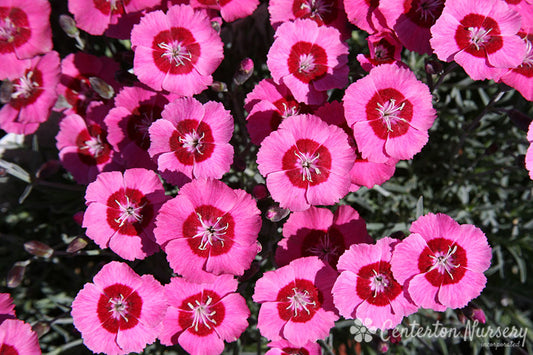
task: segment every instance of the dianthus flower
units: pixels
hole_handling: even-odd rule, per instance
[[[453,308],[461,308],[467,305],[469,301],[479,296],[486,283],[486,276],[482,273],[489,268],[491,259],[491,249],[483,232],[478,228],[471,224],[460,225],[450,217],[444,214],[434,214],[430,213],[417,219],[412,225],[410,229],[411,234],[395,247],[391,262],[391,269],[395,278],[406,288],[411,299],[420,307],[443,311],[448,307]]]
[[[6,293],[0,293],[0,325],[4,320],[9,319],[11,319],[15,318],[15,314],[14,305],[11,297],[10,294]]]
[[[324,103],[327,89],[344,88],[348,83],[348,46],[341,41],[339,32],[335,28],[324,26],[319,26],[311,19],[299,19],[293,22],[287,22],[279,26],[275,34],[275,40],[269,51],[267,58],[267,65],[276,83],[283,83],[289,88],[296,100],[308,104],[319,104]]]
[[[257,238],[261,225],[260,213],[253,198],[243,190],[233,190],[222,182],[212,179],[196,179],[181,188],[178,195],[164,204],[161,208],[156,220],[156,227],[154,231],[157,242],[167,254],[167,259],[170,265],[175,272],[191,280],[212,280],[214,275],[227,274],[242,275],[249,266],[257,253]]]
[[[247,129],[253,144],[260,145],[264,138],[268,136],[271,132],[276,130],[283,119],[296,115],[306,113],[312,113],[312,107],[298,102],[293,96],[289,89],[283,84],[277,84],[271,79],[265,79],[260,81],[248,95],[245,100],[245,108],[248,113],[247,120]]]
[[[294,260],[289,264],[276,270],[267,272],[256,282],[255,291],[253,297],[254,302],[261,303],[261,307],[259,311],[257,327],[263,336],[270,340],[275,341],[285,339],[292,343],[296,347],[302,347],[309,343],[326,337],[333,326],[338,317],[335,313],[331,292],[331,288],[338,274],[335,270],[314,256]]]
[[[0,77],[4,77],[9,71],[12,64],[18,59],[29,59],[39,54],[44,54],[52,50],[52,34],[49,20],[51,9],[49,1],[45,0],[36,0],[31,2],[31,7],[26,1],[18,0],[0,0],[0,64]]]
[[[108,247],[118,255],[127,260],[142,259],[159,250],[153,232],[155,217],[160,207],[167,199],[163,186],[157,175],[152,171],[140,168],[127,169],[123,174],[117,171],[100,173],[94,182],[88,185],[85,197],[87,208],[84,214],[82,227],[87,228],[87,236],[93,240],[103,249]]]
[[[270,21],[275,30],[282,22],[292,21],[298,19],[312,19],[320,26],[324,25],[334,27],[338,30],[344,38],[348,38],[349,34],[346,17],[342,0],[270,0],[268,9],[270,14]]]
[[[326,123],[316,116],[310,115],[299,115],[283,121],[277,130],[264,139],[257,155],[258,169],[266,179],[267,186],[274,200],[280,203],[281,207],[290,209],[294,211],[302,211],[307,209],[312,205],[327,205],[334,204],[349,192],[350,184],[349,172],[353,165],[355,158],[354,152],[348,142],[348,137],[344,131],[338,127]]]
[[[517,67],[510,70],[501,76],[501,81],[519,91],[526,100],[533,101],[533,11],[532,9],[531,22],[528,26],[524,26],[518,34],[526,44],[526,52],[521,62]],[[533,5],[527,5],[532,8],[533,8]]]
[[[148,153],[148,148],[150,147],[149,128],[152,123],[161,117],[161,113],[165,105],[178,97],[175,95],[155,92],[140,85],[130,87],[124,87],[115,98],[115,107],[109,111],[104,121],[108,129],[108,134],[107,139],[114,149],[120,152],[127,168],[137,167],[151,169],[155,169],[157,166],[150,157]]]
[[[364,70],[369,71],[374,67],[382,64],[393,63],[401,63],[401,56],[402,46],[395,34],[389,31],[381,31],[381,32],[368,36],[367,41],[370,55],[358,54],[357,59]]]
[[[349,21],[361,29],[371,34],[382,31],[387,28],[386,25],[386,21],[381,11],[380,4],[380,0],[344,0],[344,7]]]
[[[77,114],[71,114],[62,119],[59,124],[59,131],[56,137],[56,145],[59,152],[59,158],[64,168],[69,171],[77,182],[81,184],[87,184],[95,180],[96,176],[102,171],[110,171],[117,170],[121,166],[116,160],[115,153],[110,145],[107,141],[107,132],[103,123],[89,119],[85,120]]]
[[[127,13],[131,13],[140,11],[160,4],[161,0],[122,0],[104,1],[68,0],[68,6],[69,10],[74,16],[77,26],[81,29],[93,35],[102,35],[106,30],[110,24],[116,24],[122,16]]]
[[[310,342],[303,346],[297,347],[292,344],[288,341],[283,339],[283,340],[274,341],[267,344],[270,349],[264,355],[321,355],[322,353],[321,348],[319,344],[315,342]]]
[[[371,320],[373,326],[382,329],[391,329],[398,325],[404,317],[416,312],[418,307],[409,301],[402,290],[402,286],[393,276],[391,269],[391,258],[394,246],[399,240],[387,237],[379,240],[374,245],[366,244],[354,244],[340,257],[337,267],[341,273],[334,285],[332,291],[335,304],[341,315],[348,319]]]
[[[230,168],[233,158],[233,147],[229,142],[234,130],[233,118],[220,102],[210,101],[203,105],[194,98],[182,98],[167,104],[161,114],[162,118],[151,125],[149,131],[151,144],[148,150],[151,157],[157,161],[158,170],[162,172],[162,176],[169,182],[179,186],[195,178],[213,178],[220,179]]]
[[[393,29],[398,39],[408,50],[423,54],[430,54],[433,52],[429,41],[431,37],[430,29],[435,23],[443,11],[445,0],[404,0],[400,1],[392,0],[380,0],[379,8],[385,18],[389,28]]]
[[[63,95],[67,102],[72,107],[66,110],[65,114],[75,113],[85,118],[95,106],[100,106],[104,105],[111,109],[113,101],[108,97],[102,97],[95,89],[92,84],[96,81],[102,81],[111,86],[116,93],[119,89],[120,85],[115,79],[115,73],[120,70],[120,65],[112,59],[108,57],[99,57],[83,52],[76,52],[68,55],[61,61],[61,75],[60,82],[57,89],[59,94]]]
[[[505,71],[501,68],[513,68],[521,64],[526,50],[526,44],[517,34],[521,26],[521,15],[511,9],[503,0],[485,0],[473,3],[460,0],[447,0],[442,14],[431,29],[432,38],[430,40],[431,45],[440,60],[449,61],[453,60],[463,67],[467,74],[474,80],[492,79],[497,80]]]
[[[39,346],[37,334],[32,329],[30,325],[18,319],[5,319],[0,325],[0,354],[4,355],[40,355],[41,351]]]
[[[20,68],[16,66],[18,70],[13,72],[7,77],[10,82],[8,87],[10,91],[4,92],[3,95],[7,94],[8,100],[0,110],[0,128],[10,133],[23,134],[29,134],[34,133],[42,122],[46,121],[57,99],[56,86],[58,85],[60,74],[60,60],[57,52],[53,51],[41,56],[37,56],[31,59],[18,61],[24,63]]]
[[[525,164],[526,168],[529,172],[529,176],[533,181],[533,121],[529,126],[527,136],[529,143],[530,144],[527,150],[525,158]]]
[[[131,35],[132,47],[135,53],[134,60],[134,71],[140,81],[157,91],[166,90],[184,96],[190,96],[200,93],[212,83],[212,74],[221,62],[223,58],[223,44],[217,32],[212,28],[210,20],[203,11],[196,11],[189,5],[176,5],[169,8],[166,14],[159,10],[146,14],[141,20],[139,24],[134,26]]]
[[[236,341],[247,327],[250,312],[243,297],[236,292],[238,283],[231,275],[221,275],[209,283],[194,283],[181,278],[174,277],[165,287],[165,297],[169,306],[167,312],[159,338],[161,343],[168,346],[178,344],[190,354],[201,355],[216,355],[222,353],[224,349],[224,341],[231,342]]]
[[[113,261],[103,266],[101,270],[94,276],[93,283],[86,283],[83,289],[79,291],[72,303],[72,309],[71,313],[74,325],[81,334],[85,345],[92,351],[96,353],[102,352],[109,355],[127,354],[131,352],[141,352],[147,344],[154,342],[160,330],[160,324],[164,317],[167,307],[163,294],[164,290],[160,283],[151,275],[138,276],[126,263]]]
[[[367,232],[365,221],[361,218],[356,210],[349,206],[340,205],[334,215],[329,209],[312,207],[305,211],[292,213],[283,226],[283,237],[280,241],[276,250],[275,259],[278,266],[283,266],[298,258],[308,256],[317,256],[335,269],[339,258],[352,244],[365,243],[372,243],[371,239]]]
[[[345,93],[344,104],[346,119],[353,131],[357,146],[363,158],[379,163],[386,163],[390,158],[399,159],[410,159],[421,150],[428,140],[428,130],[432,125],[435,118],[435,111],[432,106],[432,97],[427,86],[418,80],[409,69],[399,67],[393,64],[384,64],[373,68],[367,76],[350,85]]]
[[[196,8],[201,8],[214,9],[219,11],[223,19],[227,22],[231,22],[237,19],[245,17],[251,15],[257,7],[259,3],[259,0],[190,0],[190,5]]]

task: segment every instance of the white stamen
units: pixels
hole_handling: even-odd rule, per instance
[[[115,222],[119,223],[119,227],[122,227],[127,221],[132,223],[141,222],[143,217],[140,212],[146,204],[146,202],[139,206],[134,205],[136,204],[131,203],[128,196],[126,196],[126,204],[122,205],[118,200],[115,200],[121,212],[122,212],[119,218],[115,219]]]
[[[192,325],[196,331],[198,331],[198,327],[200,323],[209,329],[211,329],[210,322],[212,326],[213,325],[217,325],[217,322],[212,318],[216,313],[216,311],[209,312],[209,308],[212,301],[212,298],[208,296],[206,303],[201,303],[197,300],[195,301],[196,305],[189,303],[187,304],[189,308],[193,311],[193,321]]]
[[[213,246],[215,241],[219,241],[223,248],[224,244],[224,240],[222,236],[225,235],[229,225],[227,222],[226,225],[221,227],[217,226],[222,219],[222,217],[218,217],[215,223],[213,224],[205,222],[200,214],[197,212],[198,219],[202,227],[198,227],[197,232],[192,238],[202,237],[198,250],[205,250],[207,247],[207,245]]]
[[[179,42],[174,41],[171,45],[164,42],[158,43],[158,47],[166,51],[160,57],[167,57],[170,62],[174,62],[176,66],[185,65],[185,61],[192,61],[192,56],[191,52],[187,50],[186,46],[183,45]]]
[[[433,255],[428,256],[433,259],[434,263],[432,267],[426,271],[429,272],[436,269],[441,273],[446,272],[450,277],[453,281],[453,275],[451,274],[451,270],[460,266],[460,264],[455,265],[452,261],[453,260],[452,256],[457,250],[457,245],[453,245],[453,249],[450,245],[448,248],[448,252],[444,256],[442,252],[438,252]]]
[[[308,153],[304,153],[295,150],[294,153],[300,160],[300,164],[302,169],[302,181],[308,180],[306,181],[312,182],[311,170],[315,170],[314,171],[317,175],[321,174],[320,170],[315,163],[319,158],[319,152],[314,156],[309,157]]]

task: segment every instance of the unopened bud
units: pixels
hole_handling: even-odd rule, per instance
[[[84,212],[85,211],[79,211],[73,215],[73,218],[76,223],[81,226],[83,222]]]
[[[483,310],[473,302],[470,302],[465,308],[461,309],[461,311],[464,315],[467,318],[472,321],[477,321],[484,324],[486,322],[486,318]]]
[[[254,64],[251,58],[245,58],[245,59],[241,61],[240,66],[236,73],[235,74],[233,79],[235,84],[237,85],[241,85],[249,79],[252,74],[254,69]]]
[[[432,60],[428,60],[425,64],[425,69],[428,74],[437,74],[442,73],[443,69],[442,63],[440,61]]]
[[[36,174],[37,178],[44,179],[45,179],[53,175],[57,172],[58,172],[61,166],[60,162],[57,160],[50,160],[43,164],[39,169]]]
[[[387,353],[389,350],[389,345],[385,342],[381,341],[378,345],[378,351],[381,353]]]
[[[402,339],[401,336],[401,332],[399,331],[395,328],[396,329],[390,329],[388,332],[389,339],[390,343],[395,344],[396,344],[400,343]]]
[[[104,99],[112,99],[115,93],[113,87],[105,82],[104,80],[98,77],[90,77],[89,80],[90,83],[92,88],[98,95]]]
[[[256,200],[260,200],[265,198],[268,196],[268,192],[267,188],[265,184],[259,184],[255,186],[254,186],[252,191],[252,195]]]
[[[25,261],[20,261],[15,263],[8,273],[7,278],[7,287],[12,288],[19,286],[22,281],[23,280],[26,269],[30,262],[31,261],[27,260]]]
[[[266,214],[266,218],[273,222],[278,222],[280,221],[289,215],[290,211],[289,209],[279,207],[277,204],[272,206],[267,210]]]
[[[54,249],[44,243],[39,241],[34,240],[24,243],[24,249],[29,253],[33,255],[41,257],[48,258],[52,256],[54,252]]]
[[[75,253],[81,250],[87,246],[89,244],[88,243],[84,238],[78,237],[79,238],[75,238],[68,246],[66,250],[69,253]]]
[[[37,334],[38,338],[39,338],[48,333],[50,329],[50,325],[47,323],[43,322],[39,322],[32,326],[33,331]]]
[[[10,102],[12,93],[13,93],[13,85],[11,81],[6,79],[2,83],[0,87],[0,103],[4,104]]]
[[[211,26],[219,35],[221,31],[221,22],[216,20],[212,20],[211,22]]]
[[[226,83],[218,81],[214,81],[210,86],[215,92],[219,92],[220,93],[229,91]]]
[[[60,26],[65,33],[66,33],[68,37],[73,38],[75,38],[79,36],[79,31],[77,27],[76,23],[74,19],[68,15],[64,14],[63,14],[59,16],[59,22]]]

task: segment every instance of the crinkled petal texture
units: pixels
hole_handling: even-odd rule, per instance
[[[501,77],[501,81],[519,91],[526,100],[533,101],[533,22],[527,29],[527,31],[521,32],[519,34],[526,44],[526,53],[520,65],[510,70]],[[528,5],[531,9],[531,18],[533,18],[533,5]]]
[[[165,287],[165,297],[169,306],[159,338],[161,343],[168,346],[178,344],[190,354],[209,355],[221,354],[224,349],[224,341],[231,342],[236,341],[248,325],[247,318],[251,315],[243,297],[235,292],[238,285],[237,281],[230,275],[222,275],[215,278],[210,282],[196,283],[175,276]]]
[[[117,171],[100,173],[94,182],[88,185],[85,197],[87,208],[84,214],[82,226],[87,228],[87,236],[94,240],[101,248],[109,248],[126,260],[143,259],[159,250],[153,233],[155,217],[160,207],[167,199],[163,185],[158,176],[152,171],[141,168],[127,169],[123,174]]]
[[[276,270],[264,273],[263,277],[256,282],[255,291],[253,297],[254,302],[261,303],[258,319],[258,327],[262,335],[272,341],[286,339],[297,347],[301,347],[310,342],[325,338],[338,317],[335,313],[331,293],[331,288],[338,274],[329,266],[315,256],[311,256],[294,260],[289,264]]]
[[[459,0],[446,1],[442,15],[431,29],[431,36],[430,43],[439,59],[446,61],[454,60],[465,69],[466,73],[474,80],[492,79],[497,80],[506,72],[505,68],[513,68],[520,65],[526,51],[526,44],[517,35],[521,25],[521,18],[520,14],[510,9],[506,2],[497,0],[484,0],[479,3],[466,2]]]
[[[360,243],[372,243],[371,239],[367,232],[365,222],[351,206],[339,206],[334,215],[329,209],[312,207],[305,211],[292,213],[283,226],[283,237],[280,241],[276,250],[275,259],[278,266],[283,266],[298,258],[308,256],[317,256],[335,269],[339,258],[350,245]]]
[[[460,225],[446,214],[429,214],[421,217],[413,223],[410,230],[412,234],[395,247],[391,262],[393,274],[398,281],[403,283],[412,300],[421,307],[442,311],[448,307],[453,308],[462,308],[479,295],[485,286],[486,278],[483,273],[489,268],[492,254],[485,235],[480,229],[470,224]]]
[[[208,281],[221,274],[242,275],[249,266],[257,253],[257,238],[261,225],[260,212],[251,196],[242,190],[233,190],[220,181],[212,179],[196,179],[181,188],[178,196],[166,202],[161,208],[156,220],[156,227],[154,231],[157,242],[167,254],[167,260],[174,271],[192,281]]]
[[[344,98],[344,104],[346,119],[352,129],[357,146],[363,159],[368,159],[376,163],[386,163],[392,158],[397,160],[410,159],[421,150],[428,140],[428,131],[435,119],[435,111],[432,105],[432,97],[426,84],[417,80],[413,72],[408,69],[399,67],[393,64],[383,64],[371,70],[369,75],[353,83],[347,88]]]
[[[326,95],[325,91],[336,88],[344,88],[348,83],[348,47],[340,38],[340,33],[335,28],[324,26],[318,26],[315,21],[309,19],[299,20],[292,22],[287,22],[283,24],[276,30],[274,42],[269,51],[267,58],[267,64],[275,82],[284,84],[290,89],[296,100],[303,103],[317,105],[324,102]]]
[[[264,355],[280,355],[295,354],[318,355],[322,354],[321,348],[319,344],[315,342],[311,342],[301,347],[297,347],[289,341],[282,339],[283,340],[273,341],[266,345],[271,348]]]
[[[330,205],[335,203],[348,193],[350,185],[350,177],[349,172],[353,165],[355,158],[354,150],[350,147],[346,133],[340,128],[326,123],[316,116],[312,115],[298,115],[283,121],[278,130],[273,132],[263,140],[257,156],[258,168],[262,175],[266,177],[267,186],[274,200],[280,203],[281,207],[290,209],[294,211],[304,211],[312,205]]]
[[[8,355],[14,354],[35,355],[40,355],[41,351],[39,345],[37,334],[32,329],[30,325],[21,320],[15,319],[5,319],[0,325],[0,353]]]
[[[138,25],[134,26],[131,35],[132,47],[135,51],[134,62],[134,71],[140,81],[158,91],[163,89],[184,96],[190,96],[200,93],[212,83],[212,74],[221,62],[223,58],[223,44],[217,32],[212,28],[211,23],[204,11],[196,11],[188,5],[177,5],[169,8],[166,14],[161,11],[150,12],[143,17]]]
[[[0,78],[4,78],[11,68],[4,67],[16,58],[21,59],[29,59],[37,55],[46,53],[51,51],[53,46],[52,41],[52,33],[49,20],[51,11],[50,3],[46,0],[36,0],[31,2],[31,6],[27,6],[25,2],[20,1],[2,0],[0,3],[0,31],[2,35],[0,39],[0,74]]]
[[[167,305],[163,294],[164,290],[160,283],[151,275],[138,276],[127,264],[118,262],[109,262],[95,276],[92,283],[88,283],[79,291],[72,304],[72,309],[71,313],[75,327],[81,332],[85,345],[95,353],[118,354],[127,354],[131,352],[141,352],[147,344],[154,342],[160,330],[160,325],[165,315]]]
[[[194,98],[180,98],[165,106],[162,114],[162,119],[153,123],[149,129],[151,143],[148,152],[153,159],[157,160],[158,170],[170,175],[182,174],[190,179],[199,178],[213,178],[220,179],[230,168],[233,158],[233,146],[229,143],[234,129],[232,116],[221,103],[212,101],[202,104]]]
[[[418,307],[408,300],[399,282],[392,275],[390,262],[393,249],[399,240],[387,237],[379,240],[374,245],[366,244],[359,244],[353,245],[340,257],[337,267],[341,273],[332,290],[335,305],[341,314],[346,318],[358,319],[362,321],[368,319],[372,321],[371,326],[383,329],[391,329],[398,325],[404,317],[416,312]]]
[[[11,82],[11,90],[9,101],[4,105],[0,111],[0,128],[10,133],[23,134],[30,134],[35,132],[41,123],[47,120],[52,108],[56,101],[58,96],[56,92],[56,88],[59,82],[60,74],[60,60],[57,52],[52,51],[42,56],[37,56],[31,59],[18,61],[23,63],[23,66],[9,75],[8,78]]]

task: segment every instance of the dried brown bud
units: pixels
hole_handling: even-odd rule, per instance
[[[98,77],[90,77],[89,80],[90,84],[93,89],[98,95],[104,99],[112,99],[115,93],[113,87],[105,82],[104,80]]]
[[[62,29],[67,35],[67,36],[71,38],[75,38],[79,36],[79,31],[77,27],[76,23],[74,19],[68,15],[63,14],[59,16],[59,24]]]
[[[241,85],[249,79],[252,74],[254,69],[254,64],[251,58],[245,58],[245,59],[241,61],[239,69],[236,72],[233,79],[235,84],[237,85]]]
[[[81,250],[86,247],[88,243],[84,238],[78,237],[79,238],[75,238],[68,246],[66,250],[69,253],[75,253]]]
[[[46,244],[39,241],[34,240],[24,243],[24,249],[29,253],[33,255],[41,257],[48,258],[52,256],[55,250]]]
[[[290,211],[289,209],[282,208],[277,205],[278,204],[271,206],[266,213],[266,218],[273,222],[278,222],[280,221],[289,215]]]
[[[223,82],[218,81],[214,81],[210,86],[215,92],[227,92],[228,90],[227,84]]]
[[[31,261],[27,260],[25,261],[20,261],[15,263],[8,273],[7,278],[7,287],[12,288],[19,286],[22,281],[23,280],[26,269],[30,262]]]

